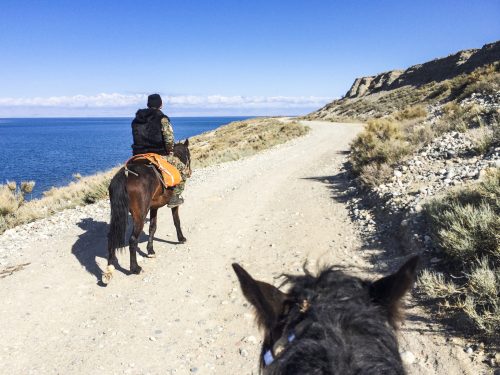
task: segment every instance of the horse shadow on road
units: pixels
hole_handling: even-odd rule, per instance
[[[94,275],[99,286],[105,286],[101,283],[102,271],[97,261],[97,258],[103,258],[103,263],[107,263],[107,237],[109,226],[108,222],[97,221],[92,218],[84,218],[77,224],[84,232],[78,236],[77,240],[72,247],[71,252],[88,273]],[[130,271],[119,265],[115,265],[117,271],[129,275]],[[162,242],[172,244],[178,244],[178,242],[166,240],[154,237],[155,242]],[[139,239],[139,243],[146,242],[148,237],[143,231]],[[131,221],[129,217],[128,231],[131,231]],[[144,252],[139,251],[140,256],[147,256]],[[127,232],[127,239],[130,232]],[[128,253],[128,249],[124,250]]]

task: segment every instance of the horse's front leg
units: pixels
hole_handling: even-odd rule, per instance
[[[177,234],[177,236],[179,243],[185,243],[187,240],[183,235],[181,228],[179,214],[179,206],[171,208],[172,212],[173,219]]]
[[[153,246],[153,241],[154,235],[156,231],[157,225],[157,215],[158,209],[156,208],[151,208],[150,211],[150,218],[149,235],[147,247],[148,255],[148,257],[153,258],[156,256]]]

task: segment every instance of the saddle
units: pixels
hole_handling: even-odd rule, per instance
[[[161,155],[153,153],[148,153],[142,154],[135,155],[128,160],[125,164],[125,173],[134,173],[128,169],[128,165],[140,162],[148,162],[153,168],[160,180],[160,181],[165,188],[173,187],[177,185],[181,182],[181,176],[179,171],[172,165],[165,160]]]

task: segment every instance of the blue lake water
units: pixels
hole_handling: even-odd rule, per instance
[[[32,196],[37,197],[53,186],[63,186],[73,180],[73,174],[89,175],[121,164],[131,156],[132,137],[131,132],[131,118],[0,118],[0,184],[10,181],[34,180],[36,184]],[[247,117],[171,117],[176,140],[181,140],[211,130],[228,123],[249,118]]]

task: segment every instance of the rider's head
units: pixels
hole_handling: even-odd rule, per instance
[[[162,100],[159,94],[153,94],[148,96],[147,107],[150,108],[160,109],[162,106]]]

